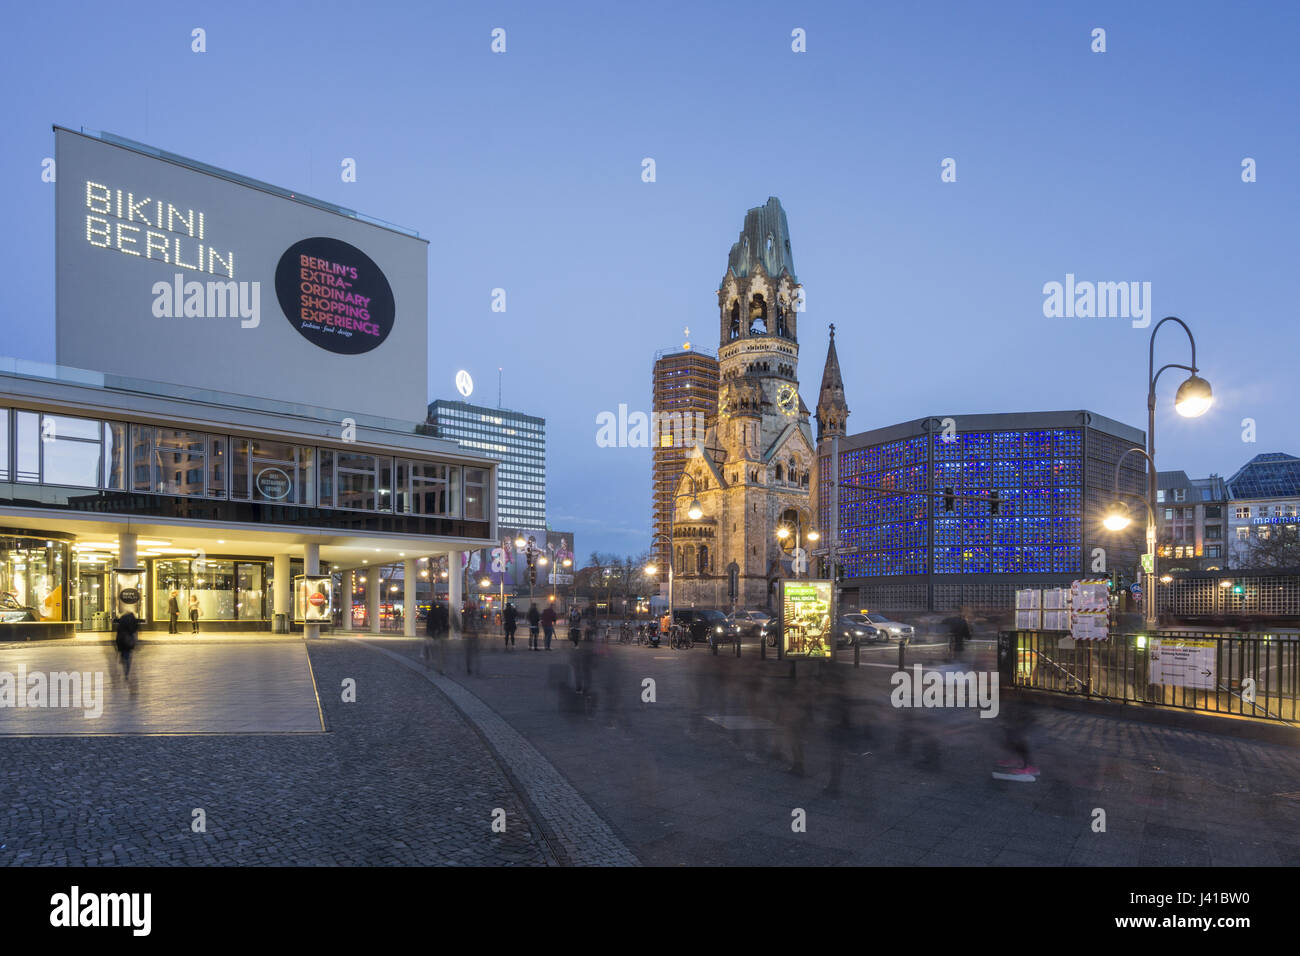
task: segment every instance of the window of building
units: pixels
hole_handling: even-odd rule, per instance
[[[1257,515],[1261,518],[1268,518],[1270,511],[1269,506],[1265,505],[1262,505],[1257,507]]]
[[[1206,546],[1205,556],[1208,558],[1217,558],[1221,557],[1221,547],[1217,545]]]
[[[1174,513],[1174,509],[1170,508],[1166,508],[1164,511],[1164,516],[1166,520],[1172,520]]]
[[[1245,541],[1249,539],[1250,533],[1250,529],[1247,527],[1240,527],[1236,529],[1236,536],[1239,541]]]
[[[378,465],[376,456],[348,452],[336,451],[333,456],[335,461],[335,477],[334,486],[336,507],[360,510],[376,510],[378,482]]]
[[[1208,540],[1220,540],[1222,536],[1222,527],[1218,525],[1207,525],[1205,528],[1205,538]]]
[[[1208,519],[1218,519],[1222,517],[1222,507],[1217,505],[1205,507],[1205,517]]]
[[[414,514],[459,516],[459,500],[460,468],[456,466],[428,463],[402,462],[409,472],[410,489],[410,511]]]
[[[287,443],[260,439],[232,438],[231,443],[231,462],[229,482],[229,494],[232,499],[261,501],[300,505],[314,505],[316,500],[316,478],[314,470],[314,448]]]
[[[1250,510],[1249,506],[1240,506],[1235,508],[1235,517],[1239,519],[1250,518]]]
[[[0,481],[10,481],[9,468],[9,408],[0,409]]]
[[[98,488],[100,469],[101,428],[99,420],[53,415],[41,415],[41,482],[47,484]]]
[[[469,520],[485,520],[488,514],[489,498],[488,479],[489,473],[487,469],[466,467],[464,471],[465,481],[465,518]]]
[[[1156,493],[1156,499],[1158,503],[1163,503],[1165,500],[1165,489],[1158,489]]]
[[[15,480],[19,482],[40,483],[40,413],[19,410],[16,414],[15,457]]]
[[[1181,502],[1185,501],[1186,495],[1186,489],[1174,489],[1174,500],[1177,502]]]
[[[152,490],[164,494],[184,496],[203,496],[205,492],[205,482],[204,469],[206,453],[206,436],[196,432],[156,427],[154,431],[154,445],[152,458],[154,477]]]

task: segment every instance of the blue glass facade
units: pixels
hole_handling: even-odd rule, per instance
[[[977,431],[924,435],[841,452],[840,536],[845,578],[922,574],[1073,573],[1081,570],[1084,499],[1084,447],[1082,427],[1045,429]],[[942,492],[953,488],[953,510],[946,510]],[[998,492],[998,515],[991,514],[991,494]]]

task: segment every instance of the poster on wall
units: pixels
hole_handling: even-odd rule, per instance
[[[1152,638],[1149,643],[1149,683],[1197,689],[1214,689],[1216,685],[1216,642],[1212,640],[1170,639]]]
[[[1072,582],[1070,592],[1070,631],[1073,639],[1095,641],[1107,640],[1109,635],[1109,583],[1103,579],[1091,580],[1079,580]]]
[[[815,658],[830,658],[832,654],[831,611],[833,584],[828,580],[782,580],[781,585],[781,606],[782,646],[784,655]]]
[[[112,591],[113,598],[112,611],[114,617],[120,617],[129,611],[142,621],[146,618],[144,601],[146,581],[146,570],[142,568],[117,568],[112,573],[113,586]]]
[[[299,575],[295,577],[294,623],[313,624],[330,623],[332,619],[332,577],[328,575]]]

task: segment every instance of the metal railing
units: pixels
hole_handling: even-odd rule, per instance
[[[1149,704],[1212,713],[1286,722],[1300,722],[1300,633],[1290,631],[1244,633],[1201,630],[1161,630],[1137,634],[1111,634],[1106,641],[1074,641],[1068,632],[1012,630],[999,632],[998,665],[1004,683],[1029,689],[1129,704]]]

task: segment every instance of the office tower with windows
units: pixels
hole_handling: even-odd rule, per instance
[[[506,409],[485,407],[464,402],[439,399],[428,406],[428,421],[436,426],[438,437],[455,441],[463,448],[494,457],[501,461],[498,476],[497,509],[498,525],[503,528],[546,528],[546,452],[545,419]]]

